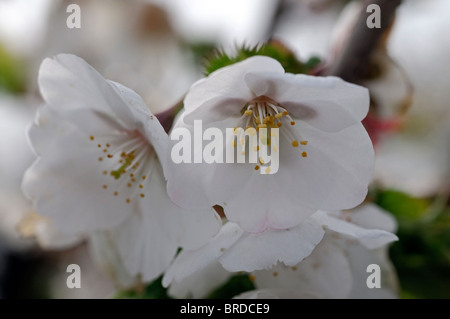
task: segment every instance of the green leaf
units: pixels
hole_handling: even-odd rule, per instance
[[[23,68],[23,64],[17,59],[13,56],[0,45],[0,91],[3,90],[10,93],[22,93],[26,90],[26,85],[25,73]]]
[[[396,190],[378,190],[371,194],[377,204],[394,215],[398,222],[398,233],[399,241],[394,243],[390,249],[390,256],[399,278],[402,298],[450,298],[450,212],[447,201],[447,197],[442,198],[438,196],[429,199],[417,198]]]
[[[390,212],[399,219],[403,219],[407,221],[417,221],[425,216],[430,205],[429,201],[425,199],[417,198],[411,196],[405,193],[399,191],[393,190],[386,190],[382,191],[377,195],[376,202],[380,207]]]
[[[218,50],[206,57],[207,61],[205,65],[205,75],[208,75],[219,69],[244,60],[250,57],[258,55],[267,56],[275,59],[280,62],[286,72],[296,74],[300,73],[305,74],[310,74],[322,61],[317,57],[313,57],[304,63],[298,60],[294,53],[280,42],[276,41],[272,41],[263,45],[251,47],[244,47],[236,49],[236,54],[233,56],[229,56],[221,50]]]

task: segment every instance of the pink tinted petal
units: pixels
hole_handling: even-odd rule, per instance
[[[253,90],[257,91],[259,95],[266,95],[288,110],[291,115],[296,119],[304,121],[318,129],[331,132],[335,132],[359,122],[365,117],[368,111],[369,103],[369,95],[367,89],[360,86],[349,83],[335,77],[317,77],[300,74],[252,73],[248,73],[245,77],[246,84]]]

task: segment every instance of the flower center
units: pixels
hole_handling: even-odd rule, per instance
[[[306,146],[309,142],[307,140],[303,139],[298,129],[293,127],[297,124],[296,123],[289,113],[288,110],[270,98],[265,96],[259,96],[248,102],[241,111],[241,124],[246,130],[253,128],[258,132],[262,128],[270,129],[274,128],[278,128],[281,134],[290,141],[291,146],[295,148],[302,146]],[[300,153],[303,158],[307,157],[307,152],[301,150]],[[268,140],[269,138],[274,134],[268,134]],[[270,145],[270,139],[267,144]]]
[[[100,155],[97,159],[101,164],[102,168],[101,172],[103,181],[102,189],[112,191],[113,196],[124,196],[126,203],[130,203],[135,198],[145,198],[145,189],[149,182],[149,178],[156,156],[153,148],[143,136],[139,132],[135,131],[124,134],[115,134],[96,138],[90,135],[90,139],[96,146]]]

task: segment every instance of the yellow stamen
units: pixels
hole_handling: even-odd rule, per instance
[[[308,141],[301,141],[300,144],[303,145],[307,145],[308,143]]]
[[[298,147],[299,146],[299,142],[296,140],[295,140],[291,143],[293,147]]]
[[[303,158],[307,157],[307,152],[303,152],[301,153],[302,157],[305,157]]]

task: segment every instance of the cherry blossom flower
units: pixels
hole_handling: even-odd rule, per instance
[[[207,244],[196,250],[185,250],[180,253],[164,275],[163,285],[168,286],[172,284],[169,291],[177,297],[195,296],[200,297],[209,289],[213,288],[226,280],[234,272],[247,271],[258,289],[280,289],[286,292],[290,290],[297,295],[311,295],[323,298],[344,298],[362,290],[359,286],[366,283],[361,279],[362,275],[367,275],[366,270],[368,264],[385,262],[382,267],[387,274],[391,271],[385,259],[379,257],[378,249],[397,239],[395,235],[387,231],[375,229],[367,229],[345,220],[347,213],[330,213],[319,211],[296,227],[284,230],[269,230],[256,234],[243,231],[237,224],[229,222],[223,226],[222,230]],[[375,225],[384,224],[387,217],[376,216],[371,223]],[[392,275],[385,275],[386,281],[392,283]],[[385,289],[386,296],[394,296],[389,294],[390,289]],[[193,288],[192,281],[197,282],[197,287]],[[225,271],[230,272],[229,276],[225,276]],[[366,291],[366,295],[370,298],[370,294]],[[203,284],[203,279],[209,282]],[[393,287],[395,283],[388,286]]]
[[[168,178],[168,192],[174,202],[184,207],[198,207],[217,204],[223,207],[227,218],[248,232],[259,232],[269,229],[283,229],[296,226],[318,210],[333,210],[350,209],[361,203],[367,193],[367,187],[372,175],[374,159],[373,146],[361,122],[367,113],[369,104],[369,97],[366,89],[334,77],[320,77],[285,73],[279,62],[269,57],[255,56],[230,66],[222,68],[194,84],[184,100],[185,111],[175,124],[175,128],[185,128],[194,132],[194,120],[202,120],[203,128],[216,127],[224,131],[228,128],[239,127],[246,129],[279,128],[279,151],[279,170],[275,174],[262,175],[257,171],[264,168],[253,164],[218,163],[208,164],[172,163],[173,167]]]
[[[168,138],[159,122],[152,114],[138,95],[126,87],[106,80],[82,59],[72,55],[59,55],[54,58],[44,60],[39,73],[39,85],[46,105],[40,109],[29,131],[29,139],[38,158],[25,174],[23,182],[24,193],[32,200],[36,212],[51,219],[57,229],[63,233],[82,234],[100,230],[108,231],[128,271],[133,275],[142,274],[143,280],[150,280],[160,275],[170,263],[179,247],[197,247],[216,233],[221,224],[211,208],[185,214],[185,210],[173,204],[166,193],[166,183],[161,163],[158,159],[168,145]]]

